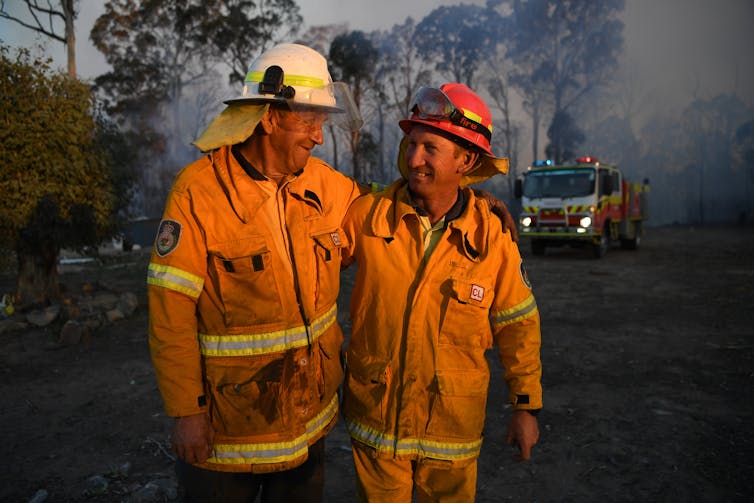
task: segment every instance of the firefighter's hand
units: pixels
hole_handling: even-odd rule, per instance
[[[510,445],[516,445],[520,450],[513,455],[513,459],[518,462],[530,459],[531,453],[531,448],[538,442],[539,434],[537,418],[525,411],[515,411],[512,416],[508,426],[506,441]]]
[[[206,413],[203,413],[194,415],[177,417],[172,437],[172,446],[177,455],[184,461],[190,464],[203,463],[212,453],[214,432],[210,424],[209,418]]]
[[[478,189],[473,189],[474,194],[478,198],[486,200],[490,207],[492,213],[499,217],[502,222],[502,231],[505,232],[506,230],[510,232],[512,241],[518,242],[518,230],[515,221],[502,201],[496,198],[489,192]]]

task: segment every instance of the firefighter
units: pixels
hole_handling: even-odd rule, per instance
[[[471,501],[475,500],[477,460],[481,448],[489,374],[485,351],[497,343],[513,410],[508,426],[507,442],[517,445],[516,460],[528,459],[539,434],[536,414],[542,406],[539,314],[519,251],[509,232],[499,233],[499,221],[467,185],[507,171],[507,159],[494,157],[490,149],[492,123],[490,111],[480,97],[465,85],[450,82],[439,88],[422,87],[413,98],[410,118],[398,122],[405,134],[398,163],[402,177],[382,192],[366,195],[352,204],[343,225],[350,242],[343,250],[343,264],[359,263],[351,301],[352,333],[345,355],[347,365],[342,410],[351,437],[359,501],[379,502],[442,501]]]
[[[345,84],[332,82],[325,59],[314,50],[298,44],[280,44],[262,54],[250,66],[241,98],[231,100],[194,144],[208,154],[184,168],[176,178],[167,201],[148,269],[150,351],[166,413],[176,418],[172,442],[178,456],[176,467],[182,497],[189,502],[252,502],[258,493],[267,502],[315,502],[322,501],[324,438],[338,418],[338,386],[342,383],[341,346],[344,338],[336,320],[341,248],[347,243],[340,224],[347,209],[363,190],[352,180],[310,155],[313,148],[323,142],[322,124],[333,122],[351,130],[362,124]]]

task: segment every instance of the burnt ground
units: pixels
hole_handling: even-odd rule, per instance
[[[754,492],[754,227],[647,228],[639,251],[611,250],[604,259],[594,260],[586,249],[548,249],[545,256],[530,256],[526,242],[521,245],[542,317],[545,408],[539,418],[541,437],[530,462],[515,463],[503,438],[510,411],[503,402],[506,395],[499,365],[490,354],[493,371],[484,446],[479,465],[478,502],[691,501],[751,502]],[[92,282],[116,292],[133,291],[141,301],[134,316],[101,329],[74,346],[58,344],[59,325],[0,333],[0,383],[3,400],[0,409],[0,501],[28,502],[40,488],[48,492],[47,502],[111,502],[144,500],[144,486],[160,479],[169,487],[173,476],[169,447],[170,418],[165,418],[148,356],[145,275],[148,253],[137,251],[91,264],[61,266],[62,282],[71,293]],[[354,502],[353,477],[347,437],[341,422],[328,439],[326,502]],[[350,276],[345,276],[340,316],[347,330],[347,294]],[[0,275],[0,293],[12,290],[13,276]]]

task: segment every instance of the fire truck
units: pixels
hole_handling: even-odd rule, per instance
[[[516,181],[515,196],[521,198],[522,210],[519,221],[521,237],[530,240],[532,254],[543,255],[546,247],[567,245],[576,246],[590,245],[596,258],[602,258],[611,246],[618,243],[625,249],[637,249],[640,243],[643,222],[648,218],[648,200],[649,184],[646,178],[642,184],[628,182],[618,167],[600,163],[596,157],[580,157],[572,164],[555,165],[550,161],[539,161],[529,168],[522,178]]]

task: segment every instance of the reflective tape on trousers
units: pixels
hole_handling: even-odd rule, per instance
[[[245,356],[284,351],[295,348],[305,346],[319,337],[337,320],[337,303],[333,305],[327,312],[313,321],[309,326],[302,326],[270,332],[254,334],[213,335],[203,334],[198,335],[202,356]]]

